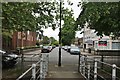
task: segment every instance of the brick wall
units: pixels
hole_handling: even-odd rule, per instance
[[[33,46],[37,45],[36,44],[36,32],[30,32],[26,31],[28,32],[15,32],[13,33],[12,44],[12,49],[16,49],[18,47]],[[22,35],[21,36],[21,34],[22,34]]]

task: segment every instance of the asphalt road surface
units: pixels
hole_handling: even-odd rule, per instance
[[[69,64],[73,65],[77,65],[78,63],[78,61],[79,55],[72,55],[66,51],[62,49],[61,50],[61,64],[64,65],[68,64],[71,65]],[[49,63],[52,64],[56,64],[57,65],[58,64],[59,54],[59,48],[58,47],[54,49],[53,48],[52,52],[49,53]]]

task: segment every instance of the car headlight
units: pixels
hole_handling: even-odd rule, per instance
[[[13,58],[9,57],[5,57],[7,61],[8,60],[11,60]]]
[[[8,55],[12,58],[17,58],[19,56],[15,54],[13,54]]]

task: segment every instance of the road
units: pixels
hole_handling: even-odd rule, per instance
[[[61,50],[61,63],[62,65],[67,64],[72,64],[77,65],[78,64],[78,60],[79,56],[77,55],[72,55],[66,51],[62,49]],[[57,65],[58,64],[59,54],[59,48],[58,47],[54,49],[52,50],[54,51],[50,52],[49,58],[49,62],[52,64],[56,64]]]

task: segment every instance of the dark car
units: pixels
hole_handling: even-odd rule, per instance
[[[44,53],[49,53],[51,49],[50,48],[49,46],[43,46],[41,52]]]
[[[15,54],[9,51],[1,50],[0,49],[0,53],[2,56],[2,67],[4,68],[5,67],[9,67],[14,66],[17,62],[18,55]]]

